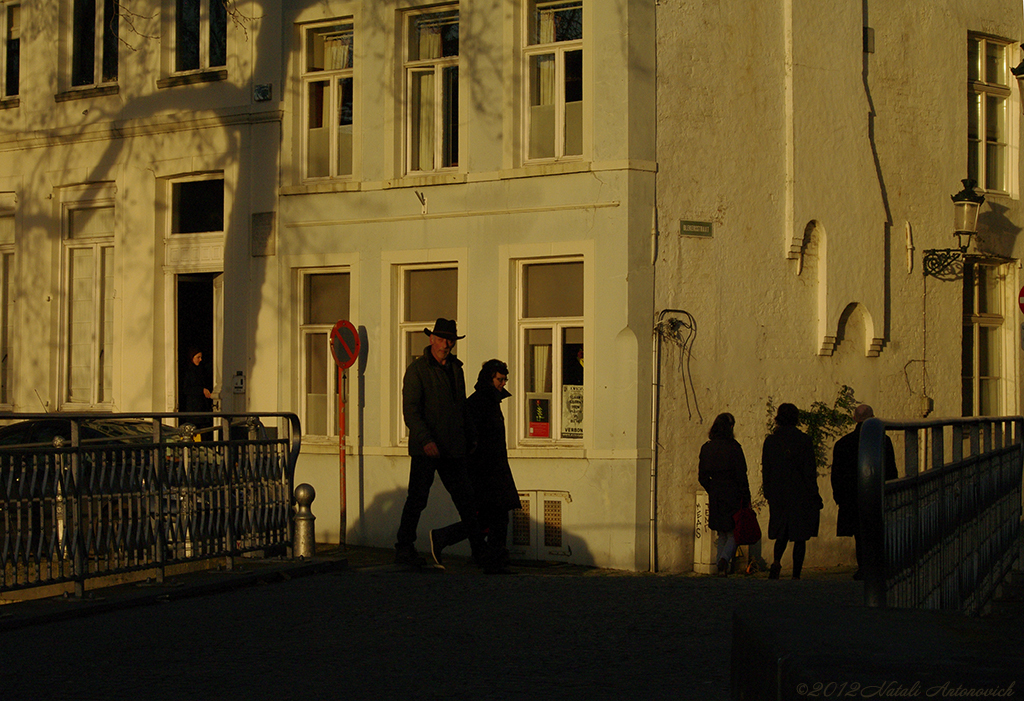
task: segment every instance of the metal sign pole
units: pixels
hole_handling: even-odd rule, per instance
[[[338,410],[340,481],[340,544],[343,548],[346,544],[347,518],[346,453],[345,430],[346,423],[345,419],[346,411],[343,388],[344,388],[344,370],[339,364],[338,369]]]

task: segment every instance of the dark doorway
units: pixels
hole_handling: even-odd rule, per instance
[[[188,353],[188,349],[193,347],[203,354],[203,364],[209,369],[216,361],[214,354],[214,279],[221,273],[197,273],[177,276],[177,324],[178,372],[179,383],[178,392],[178,406],[181,406],[181,382],[184,364],[190,360],[185,357]]]

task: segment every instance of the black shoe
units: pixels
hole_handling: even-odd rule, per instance
[[[780,576],[781,569],[781,565],[778,563],[773,563],[769,570],[768,579],[773,580],[778,580]]]
[[[395,563],[401,565],[406,565],[416,567],[421,567],[426,565],[426,560],[420,556],[412,545],[408,545],[400,546],[396,545]]]
[[[726,559],[723,558],[718,560],[717,565],[717,572],[719,576],[727,576],[729,572],[730,564]]]
[[[439,534],[434,530],[429,531],[429,539],[431,550],[431,554],[437,566],[443,569],[444,567],[441,556],[444,545]]]

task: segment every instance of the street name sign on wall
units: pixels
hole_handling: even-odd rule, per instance
[[[680,235],[698,237],[709,238],[713,236],[712,222],[689,221],[680,220]]]

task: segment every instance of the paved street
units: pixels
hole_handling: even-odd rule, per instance
[[[728,699],[732,607],[739,601],[829,603],[859,606],[863,589],[845,573],[809,571],[801,582],[740,576],[642,575],[573,567],[519,568],[513,576],[485,576],[461,562],[442,572],[404,572],[365,556],[353,558],[346,570],[30,626],[0,632],[0,649],[4,650],[0,684],[3,699],[387,699],[394,698],[623,699]]]

